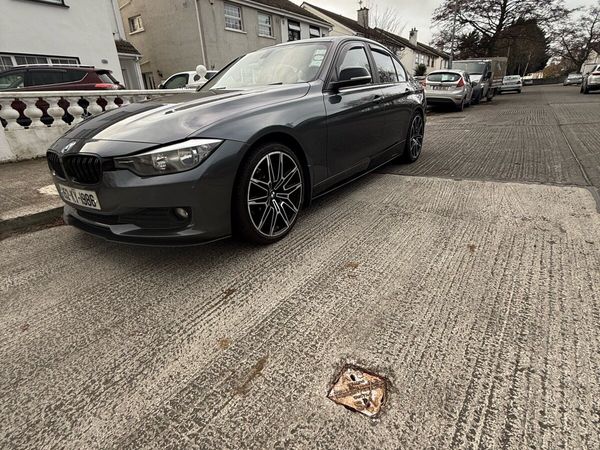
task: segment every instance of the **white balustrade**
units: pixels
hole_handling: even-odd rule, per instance
[[[0,92],[0,115],[3,127],[0,127],[0,162],[43,156],[49,146],[72,126],[82,121],[86,115],[95,115],[144,100],[159,96],[176,94],[189,95],[190,90],[178,89],[174,90],[138,90],[100,91],[35,91]],[[88,107],[81,107],[83,99],[88,103]],[[39,108],[45,102],[49,107]]]
[[[4,126],[5,130],[36,128],[50,126],[43,123],[46,115],[54,119],[51,126],[65,124],[62,120],[66,110],[58,103],[63,100],[69,103],[66,111],[74,118],[73,123],[79,123],[86,112],[91,115],[97,115],[104,111],[109,111],[143,100],[169,94],[189,94],[191,90],[181,89],[174,89],[170,90],[136,90],[102,91],[74,91],[22,92],[0,92],[0,117],[8,123]],[[49,106],[45,112],[37,106],[40,101],[45,101]],[[15,102],[25,103],[25,108],[13,109]],[[79,100],[86,100],[88,105],[85,111],[79,104]],[[30,119],[31,125],[24,126],[24,119]],[[104,108],[101,104],[105,104]]]

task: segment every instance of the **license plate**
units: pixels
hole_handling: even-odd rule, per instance
[[[98,210],[102,210],[97,196],[94,191],[82,190],[73,188],[58,184],[59,192],[61,197],[65,202],[70,203],[81,206]]]

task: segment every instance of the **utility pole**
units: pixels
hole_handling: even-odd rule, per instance
[[[451,39],[451,48],[449,64],[449,69],[452,69],[453,64],[454,60],[454,50],[456,35],[456,27],[458,12],[458,0],[454,0],[454,10],[452,30]]]

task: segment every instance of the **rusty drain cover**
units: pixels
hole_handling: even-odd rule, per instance
[[[351,366],[346,366],[342,371],[328,394],[328,398],[339,404],[369,417],[376,417],[379,413],[385,397],[386,391],[386,382],[384,378],[373,374],[362,369]]]

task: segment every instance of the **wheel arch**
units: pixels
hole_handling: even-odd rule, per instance
[[[280,129],[276,129],[267,132],[253,138],[248,144],[247,149],[239,164],[235,178],[236,185],[239,181],[241,169],[255,149],[265,144],[273,142],[283,144],[292,150],[302,165],[304,182],[305,182],[305,189],[303,201],[304,206],[310,205],[312,198],[312,176],[306,153],[298,140],[292,134]],[[231,200],[233,203],[233,196]]]

